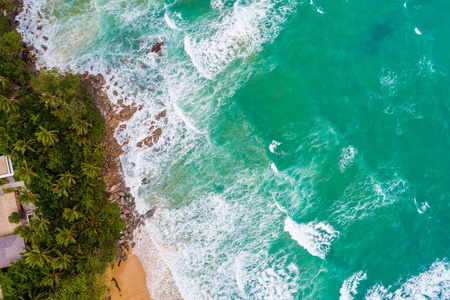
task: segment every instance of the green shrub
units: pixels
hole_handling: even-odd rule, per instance
[[[12,212],[8,218],[8,220],[10,223],[17,224],[20,222],[20,217],[18,213],[17,212],[13,212],[13,214]]]
[[[6,16],[4,14],[0,14],[0,35],[2,35],[7,32],[6,20]]]
[[[7,32],[2,35],[0,39],[0,58],[4,61],[9,61],[20,58],[20,51],[22,48],[21,39],[21,35],[14,31],[10,31],[12,32]]]
[[[9,11],[13,8],[13,4],[12,1],[2,0],[0,0],[0,12]]]
[[[1,75],[6,77],[13,82],[19,85],[23,85],[28,81],[29,81],[31,76],[31,72],[27,69],[26,68],[26,63],[21,60],[18,59],[14,60],[1,63],[0,64],[0,73]]]

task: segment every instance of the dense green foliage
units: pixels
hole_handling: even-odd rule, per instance
[[[17,212],[13,212],[8,218],[9,222],[11,223],[18,224],[20,221],[20,217],[18,213]]]
[[[75,299],[80,300],[88,300],[101,298],[107,290],[107,286],[100,280],[95,276],[91,274],[81,273],[76,277],[66,281],[61,284],[59,288],[58,292],[50,296],[49,300],[71,300]]]
[[[25,182],[27,188],[20,191],[19,201],[23,204],[35,204],[38,208],[35,216],[28,226],[16,228],[16,233],[25,239],[28,250],[1,278],[1,286],[5,299],[99,299],[104,291],[104,286],[98,283],[99,274],[103,273],[117,252],[117,241],[125,224],[120,220],[118,205],[107,202],[106,188],[100,168],[105,150],[101,142],[104,131],[104,122],[99,112],[93,105],[90,95],[82,85],[78,76],[56,70],[43,70],[39,77],[30,78],[29,72],[24,69],[17,73],[28,75],[18,80],[14,74],[25,65],[20,58],[20,36],[10,32],[2,35],[0,44],[0,153],[11,156],[17,177]],[[12,83],[21,84],[22,80],[28,84],[17,91]],[[71,298],[66,295],[78,295]]]

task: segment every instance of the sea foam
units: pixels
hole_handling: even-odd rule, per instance
[[[284,230],[290,234],[292,238],[298,242],[298,244],[308,251],[311,255],[319,257],[322,259],[324,259],[330,248],[332,241],[340,234],[332,226],[324,222],[313,221],[306,224],[298,224],[288,217],[285,221]]]
[[[278,0],[272,1],[262,0],[249,3],[242,1],[236,1],[233,6],[232,10],[223,15],[220,23],[215,23],[211,24],[201,32],[197,32],[193,34],[186,35],[184,41],[186,51],[191,59],[193,64],[204,77],[211,80],[218,74],[222,72],[226,67],[239,58],[246,58],[251,54],[261,50],[261,46],[265,43],[272,41],[278,34],[282,27],[279,25],[285,22],[288,16],[293,10],[296,2],[291,0]]]
[[[353,163],[355,156],[358,152],[353,146],[349,146],[346,148],[342,149],[341,156],[339,163],[340,171],[343,172],[345,171],[347,167]]]
[[[383,299],[399,300],[408,299],[450,299],[450,265],[448,261],[444,260],[437,260],[425,271],[416,276],[414,276],[405,281],[401,286],[394,290],[391,286],[387,287],[387,288],[380,284],[375,286],[367,292],[366,299],[370,300]]]
[[[360,272],[355,273],[347,279],[344,282],[340,290],[340,300],[352,300],[357,293],[357,288],[360,282],[361,281],[367,279],[367,274],[362,271],[358,271]]]

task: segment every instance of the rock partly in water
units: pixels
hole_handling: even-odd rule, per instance
[[[152,218],[156,210],[156,207],[153,207],[153,208],[146,212],[144,215],[145,218],[148,219]]]
[[[157,42],[152,45],[151,52],[153,53],[157,53],[158,55],[162,55],[162,46],[164,45],[164,41],[159,41],[161,42]]]

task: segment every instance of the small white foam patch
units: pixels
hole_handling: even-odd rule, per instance
[[[391,291],[391,286],[387,287],[387,288],[380,284],[377,285],[367,292],[366,297],[367,300],[384,299],[398,300],[409,299],[450,299],[450,265],[448,261],[438,261],[434,262],[428,270],[416,276],[410,278],[395,291]]]
[[[420,203],[415,199],[417,198],[414,198],[414,202],[417,210],[418,210],[419,214],[423,214],[424,213],[428,210],[429,206],[429,205],[426,201],[421,203]]]
[[[164,19],[167,24],[169,28],[174,29],[178,29],[178,28],[173,20],[168,16],[167,11],[164,16]]]
[[[279,173],[279,172],[275,164],[276,163],[271,163],[271,168],[275,173]]]
[[[399,77],[396,71],[394,70],[384,69],[384,67],[381,71],[380,79],[380,83],[382,86],[382,88],[388,91],[390,96],[396,94],[399,83]]]
[[[359,152],[351,145],[346,148],[342,149],[341,156],[341,158],[339,162],[340,171],[343,172],[344,172],[347,167],[354,162],[355,155]]]
[[[324,259],[330,248],[332,241],[340,234],[332,226],[324,222],[313,221],[306,224],[298,224],[288,217],[285,221],[284,231],[289,232],[292,238],[298,242],[298,244],[308,251],[311,255],[319,257],[322,259]]]
[[[352,300],[357,293],[357,288],[360,282],[360,281],[368,279],[367,278],[367,274],[362,271],[358,271],[360,272],[355,273],[347,279],[344,282],[340,290],[340,300]]]
[[[271,153],[275,153],[275,151],[277,148],[281,143],[274,140],[273,140],[269,146],[269,149]]]
[[[415,31],[415,33],[419,35],[421,35],[422,34],[418,28],[416,26]]]
[[[325,12],[322,8],[319,7],[316,9],[317,11],[318,12],[321,14],[325,14]]]

